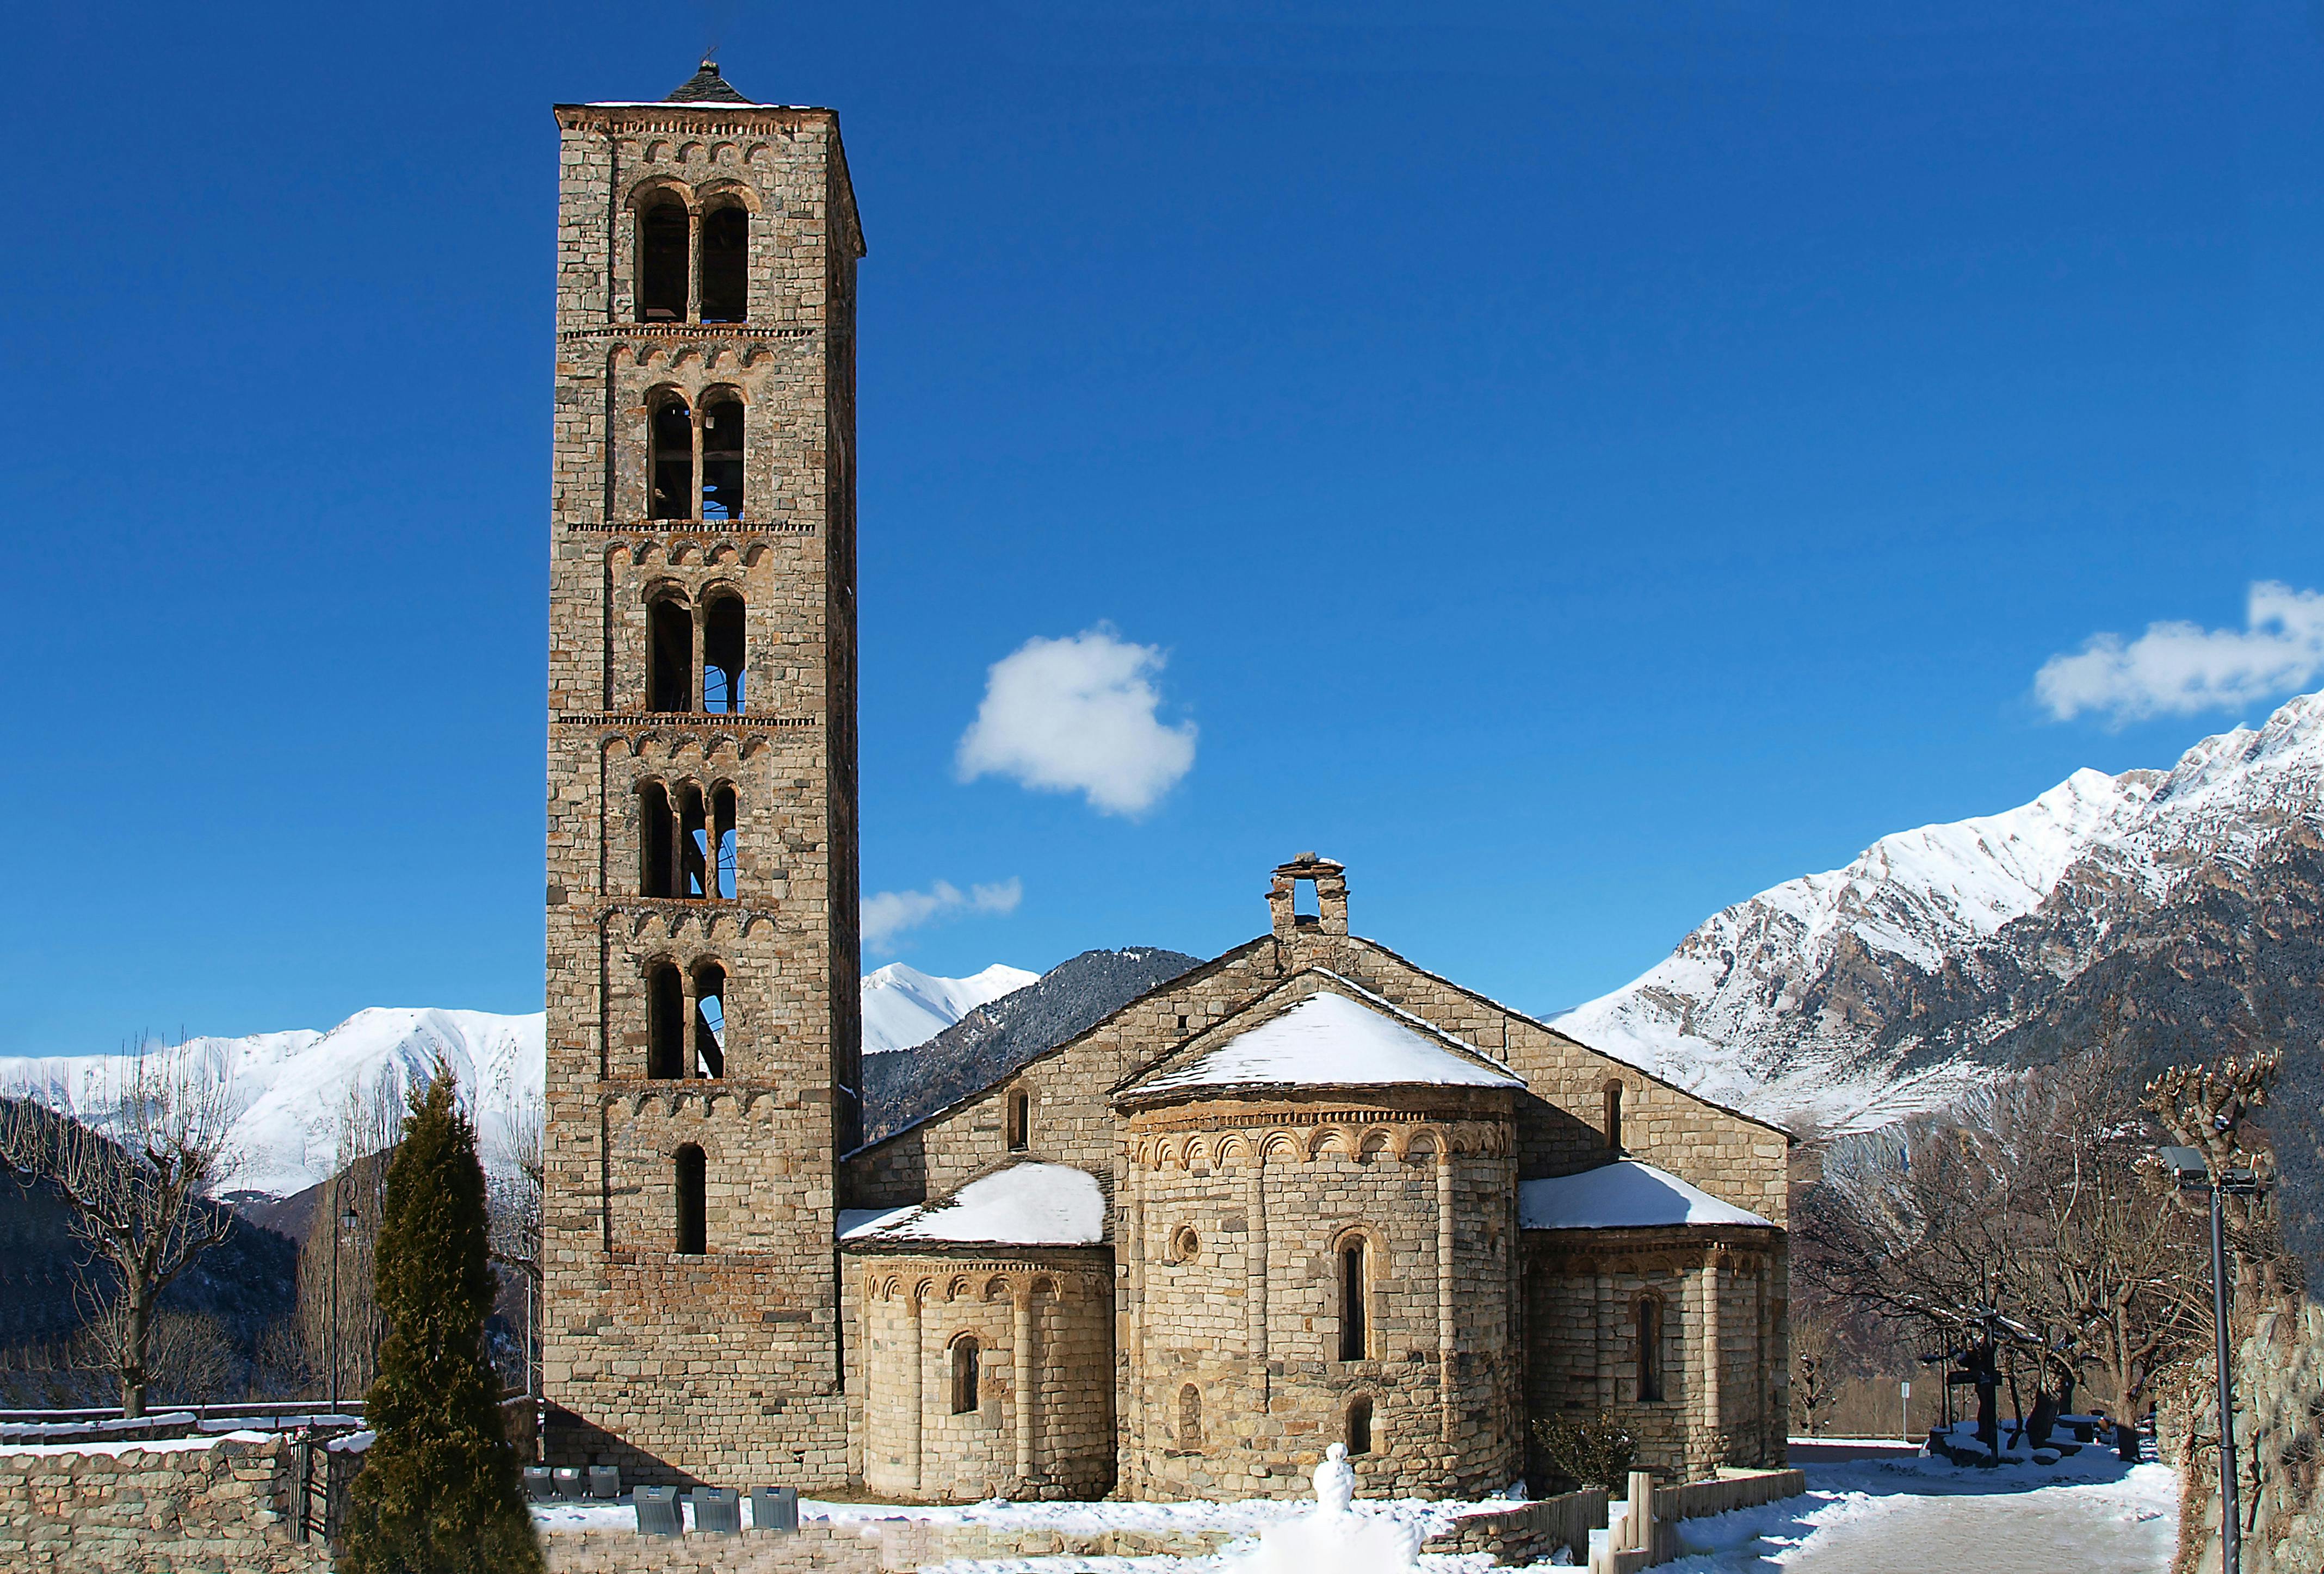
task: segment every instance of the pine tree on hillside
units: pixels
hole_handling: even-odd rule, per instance
[[[378,1375],[366,1396],[366,1420],[376,1435],[355,1483],[342,1569],[353,1574],[532,1574],[544,1565],[521,1490],[518,1459],[502,1428],[497,1379],[485,1356],[483,1335],[495,1285],[488,1263],[485,1184],[472,1125],[455,1101],[455,1078],[440,1061],[424,1094],[415,1094],[388,1177],[375,1261],[377,1304],[391,1330],[378,1354]]]

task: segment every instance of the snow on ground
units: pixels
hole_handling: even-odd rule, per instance
[[[1095,1245],[1102,1240],[1106,1205],[1098,1182],[1086,1172],[1066,1164],[1021,1163],[967,1183],[948,1201],[890,1210],[842,1210],[838,1218],[839,1239],[862,1241],[925,1240],[1031,1245]]]
[[[1509,1073],[1455,1053],[1442,1043],[1388,1014],[1336,993],[1317,993],[1264,1023],[1139,1085],[1139,1094],[1194,1088],[1262,1084],[1330,1085],[1399,1084],[1503,1086],[1517,1081]]]
[[[2090,1445],[2049,1467],[2019,1462],[1982,1470],[1904,1451],[1906,1446],[1882,1440],[1800,1440],[1793,1451],[1810,1485],[1803,1496],[1730,1514],[1681,1522],[1679,1535],[1686,1554],[1662,1567],[1674,1574],[2167,1574],[2177,1538],[2178,1479],[2167,1466],[2122,1464],[2110,1450]],[[1113,1531],[1224,1533],[1239,1537],[1213,1557],[1051,1557],[955,1561],[937,1566],[943,1574],[1235,1574],[1245,1569],[1265,1528],[1311,1510],[1314,1502],[1264,1499],[1233,1503],[982,1503],[956,1506],[869,1505],[802,1498],[800,1518],[876,1533],[882,1522],[918,1521],[1088,1534]],[[1447,1529],[1462,1514],[1509,1506],[1508,1498],[1468,1504],[1409,1500],[1357,1502],[1357,1513],[1415,1524],[1425,1538]],[[627,1503],[536,1505],[533,1516],[544,1531],[634,1529],[634,1512]],[[1422,1574],[1480,1574],[1493,1565],[1487,1555],[1421,1556]]]
[[[1795,1444],[1794,1461],[1806,1472],[1810,1490],[1802,1496],[1727,1514],[1682,1522],[1679,1538],[1694,1553],[1661,1567],[1681,1574],[2024,1574],[2027,1571],[2073,1570],[2077,1574],[2166,1574],[2176,1549],[2178,1488],[2176,1473],[2162,1464],[2124,1465],[2109,1450],[2089,1445],[2054,1465],[2009,1464],[1986,1469],[1911,1454],[1887,1459],[1815,1459],[1815,1444]],[[1840,1446],[1833,1455],[1861,1451]]]
[[[131,1452],[171,1453],[210,1450],[225,1442],[266,1442],[276,1434],[253,1431],[235,1431],[183,1438],[124,1442],[0,1443],[0,1454],[51,1456],[69,1455],[102,1455],[117,1458]]]
[[[1572,1175],[1519,1183],[1520,1225],[1527,1229],[1635,1228],[1723,1224],[1768,1226],[1771,1221],[1714,1198],[1655,1166],[1625,1159]]]

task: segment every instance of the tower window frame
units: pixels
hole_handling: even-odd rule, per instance
[[[646,976],[647,1053],[645,1071],[649,1080],[677,1080],[684,1077],[687,1027],[684,976],[675,962],[664,957],[649,964]]]
[[[699,449],[701,434],[692,400],[681,391],[664,389],[652,396],[648,407],[647,517],[655,520],[687,521],[700,518]]]
[[[1182,1385],[1177,1395],[1176,1441],[1180,1449],[1187,1450],[1200,1450],[1204,1446],[1202,1392],[1198,1385],[1188,1382]]]
[[[752,244],[752,216],[746,203],[732,194],[706,198],[700,220],[697,266],[700,286],[699,321],[706,324],[738,324],[749,321],[749,265]]]
[[[700,485],[699,499],[692,517],[706,520],[740,521],[745,518],[744,460],[748,426],[747,409],[740,393],[730,388],[707,390],[696,402],[699,410]]]
[[[1608,1148],[1617,1158],[1623,1153],[1623,1118],[1624,1085],[1619,1080],[1608,1080],[1602,1090],[1604,1138]]]
[[[678,1256],[706,1256],[706,1156],[701,1146],[686,1143],[673,1153],[675,1250]]]
[[[722,584],[705,590],[703,596],[702,633],[702,710],[712,714],[741,714],[746,706],[748,625],[747,606],[743,596],[731,586]]]
[[[1374,1450],[1375,1407],[1372,1397],[1368,1394],[1359,1394],[1351,1399],[1345,1411],[1343,1441],[1350,1457],[1370,1455]]]
[[[1029,1152],[1031,1097],[1029,1091],[1020,1088],[1010,1090],[1005,1100],[1004,1139],[1008,1151],[1014,1153]]]
[[[657,713],[687,713],[694,711],[696,682],[696,620],[692,607],[682,592],[664,585],[650,592],[647,599],[645,666],[645,710]]]
[[[695,218],[684,198],[675,192],[659,188],[644,194],[638,206],[636,225],[637,266],[636,316],[640,323],[685,323],[690,319]]]

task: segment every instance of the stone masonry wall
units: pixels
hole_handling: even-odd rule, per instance
[[[294,1542],[290,1516],[295,1481],[294,1446],[279,1437],[261,1442],[226,1438],[201,1447],[161,1450],[127,1446],[106,1451],[0,1450],[0,1568],[23,1574],[175,1574],[196,1569],[232,1570],[234,1574],[326,1574],[330,1560],[323,1543]]]
[[[1114,1473],[1111,1264],[1109,1251],[1058,1248],[1013,1257],[851,1253],[850,1271],[862,1277],[858,1294],[862,1378],[862,1480],[874,1494],[915,1500],[968,1502],[988,1497],[1093,1499],[1111,1489]],[[976,1341],[977,1404],[956,1413],[954,1376],[964,1339]]]
[[[1508,1095],[1489,1090],[1413,1088],[1383,1091],[1356,1107],[1325,1099],[1268,1105],[1213,1101],[1139,1111],[1130,1121],[1130,1165],[1120,1253],[1129,1266],[1123,1295],[1130,1401],[1121,1423],[1123,1482],[1140,1499],[1300,1495],[1328,1443],[1349,1440],[1351,1405],[1370,1404],[1370,1450],[1351,1459],[1368,1496],[1465,1496],[1499,1488],[1521,1468],[1510,1310],[1514,1248]],[[1342,1360],[1341,1249],[1357,1236],[1365,1241],[1367,1353]]]
[[[1681,1229],[1526,1232],[1526,1396],[1528,1412],[1542,1418],[1564,1411],[1610,1412],[1638,1442],[1638,1465],[1673,1481],[1705,1478],[1722,1467],[1765,1468],[1784,1464],[1787,1398],[1770,1363],[1784,1313],[1784,1237],[1768,1229],[1717,1233]],[[1638,1304],[1650,1295],[1660,1303],[1664,1395],[1650,1400],[1641,1395]],[[1718,1296],[1718,1367],[1715,1384],[1709,1368],[1710,1295]]]
[[[641,1481],[769,1479],[835,1488],[848,1476],[835,1268],[831,1247],[837,1153],[855,1128],[853,440],[853,260],[862,248],[834,115],[821,110],[665,106],[561,107],[556,409],[551,484],[544,1380],[557,1411],[546,1444],[559,1461],[613,1461]],[[747,322],[638,322],[639,215],[666,197],[697,216],[716,201],[749,210]],[[648,424],[658,400],[681,396],[696,419],[714,391],[743,405],[743,503],[740,519],[650,519]],[[737,864],[733,897],[646,895],[641,862],[641,789],[734,792]],[[649,1079],[646,980],[667,962],[690,981],[710,962],[724,970],[724,1065],[716,1078]],[[701,685],[705,604],[716,594],[744,604],[743,713],[706,714]],[[647,613],[658,599],[684,608],[690,643],[686,712],[648,711]],[[675,1154],[690,1143],[706,1155],[707,1252],[675,1252]]]

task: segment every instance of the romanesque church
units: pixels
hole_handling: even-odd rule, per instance
[[[834,112],[751,102],[708,65],[664,100],[558,106],[560,163],[551,538],[547,887],[549,1048],[544,1370],[556,1462],[616,1462],[630,1477],[934,1499],[1297,1496],[1327,1444],[1346,1443],[1366,1495],[1481,1496],[1524,1474],[1527,1419],[1610,1410],[1639,1440],[1642,1463],[1677,1479],[1783,1460],[1786,1413],[1785,1135],[1594,1052],[1354,934],[1345,869],[1304,852],[1267,877],[1263,933],[1153,990],[975,1095],[868,1146],[858,1139],[854,282],[865,245]]]

